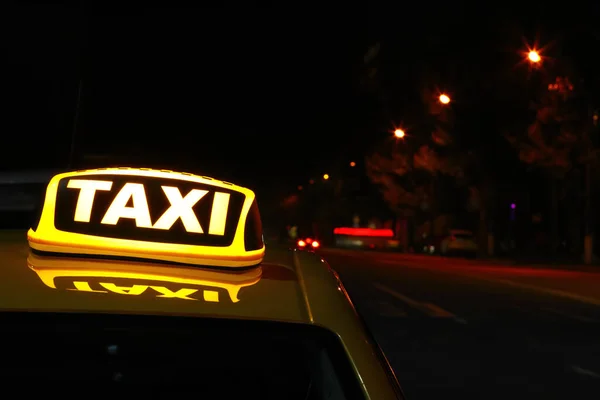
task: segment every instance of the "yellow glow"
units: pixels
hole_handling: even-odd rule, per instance
[[[405,136],[405,132],[401,129],[396,129],[394,132],[395,137],[399,138],[403,138]]]
[[[529,50],[528,57],[529,61],[533,63],[538,63],[541,61],[541,57],[537,51],[535,50],[531,50],[530,52]]]
[[[42,252],[144,258],[188,264],[235,267],[245,267],[259,264],[263,260],[265,248],[245,251],[244,231],[247,217],[255,198],[254,192],[249,189],[206,177],[170,171],[126,168],[108,168],[65,173],[55,176],[48,185],[42,213],[36,230],[30,229],[28,235],[29,246]],[[67,184],[67,190],[79,190],[73,221],[88,223],[93,212],[94,200],[97,191],[110,191],[112,187],[111,177],[132,177],[115,196],[100,223],[114,225],[122,218],[134,219],[137,227],[169,230],[179,218],[188,232],[204,233],[192,207],[206,195],[206,191],[194,189],[183,197],[177,185],[180,181],[204,184],[216,188],[208,228],[209,235],[224,235],[230,197],[229,193],[217,191],[221,188],[241,193],[245,198],[232,242],[229,246],[215,246],[157,242],[106,237],[63,231],[56,228],[54,223],[58,186],[62,179],[71,178]],[[138,183],[143,177],[167,179],[173,183],[161,187],[170,205],[153,226],[150,217],[150,212],[143,183]],[[131,200],[132,206],[126,206]]]
[[[77,260],[68,258],[40,256],[30,254],[27,260],[29,266],[47,287],[57,289],[55,280],[62,277],[73,285],[67,291],[113,294],[129,296],[138,296],[149,293],[154,293],[155,297],[186,300],[201,300],[209,302],[221,302],[219,289],[226,291],[231,301],[235,303],[240,301],[238,296],[241,288],[251,286],[259,282],[262,274],[262,268],[258,267],[240,272],[226,272],[188,267],[178,268],[149,264],[126,262],[90,260]],[[115,279],[132,281],[130,286],[117,285],[110,281]],[[185,286],[176,290],[165,287],[165,284]],[[157,282],[149,285],[148,281]],[[94,284],[89,280],[94,279]]]
[[[328,174],[324,174],[323,177],[324,180],[328,180],[329,179],[329,175]]]
[[[445,104],[449,104],[450,102],[450,98],[445,94],[441,94],[439,97],[439,99],[440,103]]]

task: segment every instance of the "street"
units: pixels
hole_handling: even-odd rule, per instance
[[[340,275],[356,306],[387,356],[408,399],[429,399],[442,397],[501,399],[552,399],[557,398],[600,399],[600,273],[584,270],[564,270],[536,267],[513,267],[496,263],[440,257],[332,249],[323,249],[320,253]]]

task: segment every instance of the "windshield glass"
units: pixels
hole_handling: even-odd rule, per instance
[[[124,390],[143,396],[171,395],[175,392],[203,397],[207,396],[279,399],[327,399],[332,392],[339,399],[364,399],[344,351],[336,337],[326,330],[309,326],[235,321],[150,317],[50,314],[43,315],[10,313],[0,317],[3,323],[2,335],[22,350],[5,351],[4,361],[11,365],[2,378],[5,389],[15,383],[21,393],[36,392],[40,386],[50,386],[55,390],[68,390],[84,382],[94,389],[94,393],[106,395]],[[43,339],[30,343],[31,332],[35,332]],[[24,381],[36,383],[22,387]]]
[[[132,216],[135,197],[151,186],[138,177],[89,192],[73,186],[69,205],[58,220],[50,212],[45,222],[55,238],[37,237],[41,254],[57,236],[71,258],[78,249],[64,230],[113,238],[111,251],[132,238],[154,238],[145,251],[166,257],[165,244],[199,246],[198,234],[209,244],[197,258],[217,265],[225,258],[239,268],[242,256],[225,253],[237,227],[255,230],[255,247],[266,241],[266,253],[293,277],[260,283],[278,299],[292,298],[295,309],[275,300],[265,308],[283,322],[319,316],[338,324],[340,314],[322,300],[311,310],[296,283],[304,252],[328,263],[339,275],[357,309],[408,398],[496,398],[501,399],[600,398],[600,198],[600,74],[598,10],[570,7],[571,16],[557,19],[523,3],[502,14],[491,6],[466,12],[454,3],[416,5],[407,14],[391,7],[353,13],[322,10],[215,10],[171,7],[166,2],[152,7],[97,9],[87,0],[75,6],[8,5],[0,14],[2,60],[0,138],[0,262],[3,309],[27,309],[29,304],[49,304],[16,289],[30,284],[28,229],[37,225],[50,178],[65,171],[113,167],[129,167],[176,171],[220,180],[253,190],[261,219],[245,225],[224,217],[223,208],[242,210],[242,201],[227,191],[206,194],[201,187],[181,186],[178,190],[153,187],[161,200],[144,202],[147,213]],[[105,345],[105,332],[90,333],[102,346],[79,353],[62,338],[60,342],[80,364],[59,363],[63,369],[51,370],[51,359],[33,355],[34,349],[62,361],[58,347],[43,348],[39,334],[24,351],[36,360],[11,371],[17,378],[96,379],[118,372],[132,379],[178,379],[237,389],[205,365],[209,361],[254,389],[261,382],[275,397],[288,399],[287,388],[306,396],[314,371],[303,351],[314,336],[296,337],[291,328],[278,335],[252,336],[268,353],[252,368],[248,362],[233,363],[227,341],[212,333],[208,357],[189,337],[181,340],[193,347],[195,374],[178,363],[190,363],[181,349],[165,349],[178,373],[148,361],[161,345],[158,332],[148,336],[142,359],[126,358],[139,372],[103,369],[86,376]],[[60,290],[101,291],[104,284],[121,285],[120,277],[103,281],[98,277],[64,282],[64,265],[53,264],[43,271],[54,271]],[[129,302],[133,311],[160,309],[161,294],[148,281],[144,307]],[[57,309],[84,310],[86,303],[56,297]],[[240,315],[235,296],[220,287],[232,315]],[[18,350],[17,327],[3,326],[14,334],[7,346]],[[365,359],[345,347],[351,365]],[[171,292],[188,288],[182,282],[160,288]],[[74,219],[80,194],[88,203]],[[50,291],[52,284],[34,281],[35,287]],[[181,299],[182,308],[193,314],[194,305]],[[204,292],[197,291],[197,302],[204,302]],[[234,327],[243,336],[245,324]],[[119,311],[119,299],[109,309]],[[131,202],[118,194],[131,194]]]

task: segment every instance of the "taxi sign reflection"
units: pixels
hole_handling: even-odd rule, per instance
[[[65,173],[55,176],[48,185],[41,215],[37,224],[27,233],[30,247],[39,252],[67,255],[72,254],[104,257],[149,259],[187,264],[233,267],[248,267],[260,264],[264,255],[261,223],[255,196],[252,190],[210,178],[172,171],[126,168],[108,168]]]
[[[175,298],[183,300],[201,300],[209,302],[220,302],[226,299],[234,303],[240,302],[239,293],[242,288],[254,285],[259,282],[262,274],[262,268],[258,267],[238,272],[234,271],[226,272],[196,268],[184,268],[160,265],[126,262],[41,256],[30,253],[27,260],[29,268],[33,270],[46,286],[53,289],[97,293],[109,293],[132,296],[152,295],[158,298]]]

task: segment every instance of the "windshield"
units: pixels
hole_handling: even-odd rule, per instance
[[[357,13],[321,10],[200,10],[163,6],[99,10],[86,0],[75,6],[9,6],[0,15],[2,61],[0,138],[0,265],[8,278],[0,284],[11,309],[28,308],[16,303],[16,287],[27,284],[11,267],[27,268],[27,230],[37,223],[50,177],[65,171],[112,167],[152,168],[206,176],[251,189],[256,195],[267,255],[277,253],[273,262],[291,271],[300,264],[299,254],[308,251],[325,260],[338,274],[373,339],[369,339],[383,353],[408,398],[496,398],[501,399],[600,398],[600,240],[600,74],[598,10],[573,7],[572,16],[555,19],[522,4],[503,14],[493,8],[465,11],[454,3],[417,5],[407,13],[391,7]],[[94,331],[78,353],[65,338],[59,342],[77,361],[52,371],[50,359],[31,355],[35,361],[12,371],[15,376],[83,380],[122,372],[126,379],[173,379],[227,387],[222,374],[236,374],[236,381],[254,387],[261,382],[275,398],[287,398],[287,387],[306,395],[314,372],[304,351],[314,336],[296,337],[293,328],[253,339],[267,352],[252,368],[247,354],[232,364],[233,354],[216,354],[228,346],[216,327],[208,333],[214,346],[206,356],[189,336],[181,340],[193,348],[195,374],[178,363],[191,364],[182,349],[164,349],[154,364],[148,361],[161,346],[174,345],[185,332],[172,328],[168,344],[154,332],[141,342],[143,358],[126,358],[126,365],[157,366],[136,371],[99,369],[87,376],[113,333]],[[195,246],[195,234],[219,236],[218,222],[211,227],[214,193],[185,198],[191,188],[169,195],[156,186],[162,200],[145,203],[149,211],[139,223],[157,243],[178,242],[164,226],[180,228]],[[130,202],[118,202],[118,214],[107,212],[117,197],[117,179],[113,189],[94,191],[94,233],[125,241],[139,227]],[[83,218],[48,222],[49,229],[91,233]],[[338,323],[337,314],[321,301],[318,308],[294,318],[318,315]],[[204,217],[190,234],[182,218],[201,209]],[[16,320],[7,347],[16,349],[25,325]],[[43,348],[39,334],[30,346],[60,360],[59,347]],[[89,291],[98,291],[113,281],[90,281]],[[286,318],[283,302],[270,310],[282,320]],[[119,231],[119,218],[125,219],[133,231]],[[243,207],[234,195],[224,208]],[[161,294],[149,286],[146,295],[153,299]],[[361,357],[344,348],[351,363]],[[75,214],[75,196],[65,214]],[[64,309],[75,310],[65,296]],[[316,239],[318,246],[297,243]],[[135,177],[128,184],[148,184]],[[297,294],[286,287],[276,293]],[[164,285],[171,291],[188,287]],[[52,335],[50,324],[39,328]],[[242,336],[246,324],[234,328]],[[179,373],[169,371],[166,359]],[[216,248],[226,242],[209,241]]]
[[[173,317],[150,317],[62,314],[22,314],[10,313],[2,316],[2,335],[16,347],[4,352],[4,362],[11,366],[1,379],[5,388],[15,384],[23,394],[38,392],[40,386],[49,386],[58,391],[69,390],[84,382],[98,394],[108,395],[125,391],[141,396],[173,395],[175,393],[224,398],[244,397],[272,399],[325,399],[332,395],[341,399],[361,399],[361,392],[346,355],[335,335],[325,330],[309,326],[206,319],[180,319]],[[30,342],[32,331],[44,339]],[[36,384],[23,386],[25,380]]]

